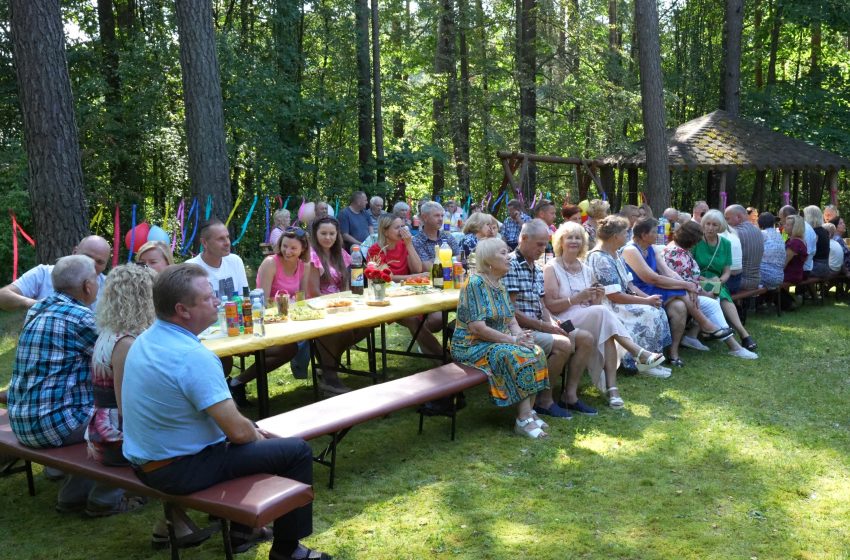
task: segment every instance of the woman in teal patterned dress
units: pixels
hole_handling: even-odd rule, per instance
[[[452,356],[456,361],[483,370],[488,376],[491,400],[499,407],[517,405],[515,433],[536,439],[546,437],[548,426],[532,411],[536,394],[549,386],[547,363],[542,349],[534,344],[531,332],[521,330],[515,318],[513,306],[501,279],[508,271],[508,247],[501,239],[491,238],[480,241],[475,250],[480,272],[472,276],[460,293],[457,311],[457,321],[452,343]]]

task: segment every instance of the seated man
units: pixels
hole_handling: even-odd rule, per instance
[[[728,226],[735,231],[740,242],[742,251],[742,273],[739,291],[755,290],[761,284],[760,267],[764,252],[764,242],[760,229],[750,222],[746,209],[742,205],[735,204],[725,208],[725,216]]]
[[[506,289],[515,307],[515,317],[520,327],[533,331],[534,342],[546,352],[551,386],[539,392],[533,409],[539,414],[570,419],[572,411],[588,415],[595,415],[597,411],[578,400],[577,393],[580,377],[595,346],[595,341],[589,333],[578,329],[569,334],[558,326],[542,302],[544,294],[542,268],[536,263],[549,243],[549,230],[545,221],[536,218],[522,227],[517,248],[510,256],[509,270],[503,280]],[[555,386],[573,351],[573,344],[577,350],[570,363],[566,386],[559,402],[554,401],[551,388]]]
[[[523,210],[523,205],[518,199],[511,199],[507,205],[508,216],[504,221],[501,234],[503,239],[512,251],[515,249],[518,243],[519,236],[522,225],[531,219]]]
[[[312,456],[310,448],[303,440],[295,438],[267,439],[252,422],[239,413],[226,384],[219,359],[201,344],[197,335],[217,320],[217,301],[204,270],[195,264],[185,263],[169,267],[157,277],[152,291],[157,321],[137,338],[126,358],[122,391],[124,434],[124,454],[142,482],[165,493],[188,494],[227,480],[259,473],[274,474],[312,485]],[[306,549],[298,540],[312,533],[312,507],[308,504],[277,519],[274,524],[274,542],[268,557],[272,560],[318,558],[328,559],[328,555]],[[237,551],[245,551],[253,542],[249,528],[233,524],[232,543]]]
[[[54,287],[51,278],[52,265],[38,265],[25,273],[12,283],[0,289],[0,309],[8,311],[16,309],[27,309],[31,307],[38,301],[53,293]],[[73,250],[73,254],[85,255],[94,260],[96,271],[98,275],[98,287],[102,287],[105,280],[104,271],[111,256],[111,248],[108,242],[100,236],[93,235],[84,238]],[[93,311],[96,306],[96,298],[91,307]]]
[[[88,306],[95,301],[98,291],[97,273],[94,262],[89,256],[73,255],[59,259],[51,272],[51,284],[55,291],[31,307],[19,339],[8,397],[9,420],[12,430],[22,444],[36,448],[60,447],[83,442],[86,429],[93,411],[93,398],[90,370],[91,357],[97,337],[94,315]],[[125,497],[123,491],[72,475],[67,477],[59,493],[57,511],[67,513],[85,509],[86,515],[100,517],[137,509],[145,502],[141,499]]]

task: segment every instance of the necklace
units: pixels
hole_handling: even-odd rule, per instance
[[[491,279],[488,273],[483,273],[482,271],[481,276],[489,286],[496,289],[500,288],[499,280],[495,280],[495,281]]]
[[[572,272],[564,262],[562,256],[559,260],[562,267],[566,273],[565,278],[568,289],[568,297],[572,297],[577,293],[581,292],[583,288],[575,290],[572,287],[571,277],[576,277],[580,276],[584,285],[584,288],[587,288],[587,282],[582,273],[583,271],[583,267],[580,261],[575,261],[578,265],[578,269],[576,272]],[[587,302],[582,302],[580,305],[584,307],[590,304]]]
[[[577,260],[572,263],[568,264],[564,261],[563,257],[560,257],[559,260],[561,266],[567,273],[571,275],[575,275],[581,272],[582,268],[581,262]]]

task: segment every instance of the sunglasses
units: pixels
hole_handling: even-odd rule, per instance
[[[302,239],[306,236],[306,232],[302,228],[298,227],[289,227],[284,230],[284,235],[288,237],[294,237],[298,239]]]

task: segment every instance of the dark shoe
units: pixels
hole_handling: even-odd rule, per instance
[[[574,403],[566,403],[565,401],[561,401],[557,404],[561,407],[573,412],[588,416],[596,416],[598,413],[596,409],[589,406],[584,403],[580,400],[578,400]]]
[[[73,503],[69,503],[57,502],[55,509],[58,513],[63,514],[79,513],[85,510],[87,505],[86,502]]]
[[[196,527],[190,532],[181,536],[176,536],[176,543],[178,548],[189,548],[197,546],[209,539],[212,535],[220,530],[218,523],[214,523],[208,527],[203,529]],[[167,530],[164,526],[164,521],[160,521],[155,528],[152,534],[151,543],[152,548],[156,550],[163,550],[170,547],[170,542]]]
[[[45,466],[43,470],[44,477],[51,482],[56,482],[61,481],[65,479],[66,475],[62,470],[56,469],[52,467]]]
[[[733,329],[729,328],[720,328],[710,333],[706,332],[702,333],[705,338],[709,340],[725,340],[734,335]]]
[[[307,548],[303,545],[299,544],[297,548],[293,552],[288,555],[274,550],[275,549],[270,550],[269,555],[269,560],[333,560],[331,555]]]
[[[241,384],[234,386],[230,384],[230,378],[227,378],[228,385],[232,398],[239,408],[249,408],[254,406],[247,398],[245,384]]]
[[[748,350],[752,352],[756,350],[758,346],[756,342],[749,335],[742,340],[741,345]]]
[[[147,498],[139,496],[130,496],[126,495],[116,504],[87,504],[85,508],[85,514],[89,517],[95,518],[104,517],[136,511],[143,507],[147,502]]]
[[[558,404],[554,402],[547,408],[539,406],[535,406],[534,409],[535,412],[540,415],[550,416],[559,418],[563,418],[568,420],[572,418],[571,413],[567,410],[558,405]]]
[[[246,551],[260,543],[268,541],[273,539],[273,531],[267,527],[263,527],[258,529],[253,529],[250,534],[231,530],[231,546],[234,553],[241,553]]]
[[[678,368],[684,367],[684,362],[680,359],[682,358],[672,358],[668,360],[668,364],[675,367],[680,367]]]

